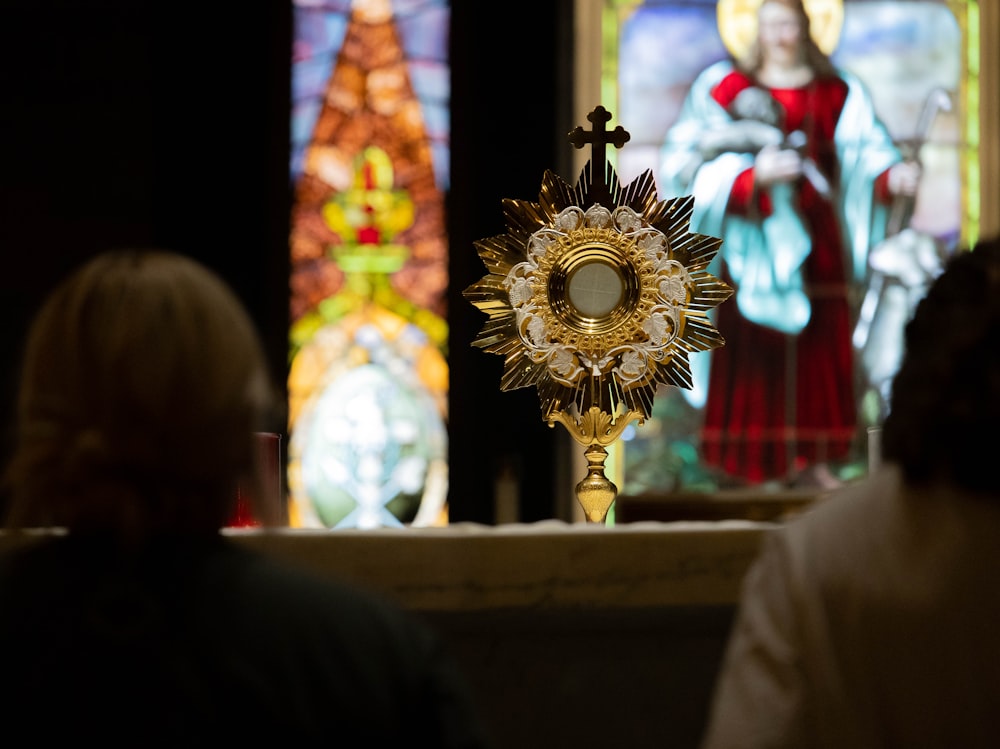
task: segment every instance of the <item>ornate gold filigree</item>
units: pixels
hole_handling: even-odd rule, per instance
[[[544,419],[550,424],[563,423],[575,440],[588,447],[589,475],[576,489],[582,504],[581,486],[586,483],[605,502],[609,489],[603,485],[603,457],[597,459],[633,419],[642,422],[650,416],[655,392],[661,384],[689,388],[692,384],[688,354],[718,347],[725,343],[709,318],[709,311],[729,297],[733,290],[706,270],[721,246],[721,239],[688,232],[694,199],[688,196],[659,202],[652,173],[647,171],[627,186],[621,186],[612,167],[604,159],[605,144],[624,145],[629,135],[619,127],[611,135],[602,130],[611,115],[599,106],[589,117],[596,127],[591,134],[577,129],[569,135],[575,146],[592,143],[601,160],[591,159],[574,188],[550,171],[544,175],[538,203],[504,200],[507,233],[474,243],[489,273],[463,292],[466,298],[489,317],[473,345],[505,358],[501,390],[537,386]],[[603,518],[617,490],[609,483],[612,495],[605,508],[586,508],[589,520]]]

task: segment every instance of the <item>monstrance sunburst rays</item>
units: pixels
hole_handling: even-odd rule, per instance
[[[604,448],[618,438],[628,422],[649,418],[658,386],[692,387],[689,354],[722,346],[724,341],[707,314],[732,294],[731,288],[706,270],[721,246],[721,239],[688,231],[694,202],[690,196],[658,201],[653,174],[648,170],[624,187],[604,155],[607,142],[621,147],[630,137],[620,126],[610,134],[603,129],[611,114],[599,106],[588,116],[595,130],[574,129],[569,138],[577,148],[591,142],[593,155],[574,187],[549,170],[543,177],[538,203],[507,198],[503,203],[507,233],[474,242],[488,274],[464,291],[464,296],[489,317],[472,345],[505,358],[501,390],[536,386],[543,417],[551,426],[560,421],[586,450],[589,462],[588,477],[577,486],[577,496],[591,521],[603,520],[618,490],[603,476]]]

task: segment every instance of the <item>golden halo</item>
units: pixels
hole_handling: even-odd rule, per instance
[[[747,52],[757,34],[757,11],[764,0],[717,0],[717,22],[720,35],[724,44],[736,60],[742,59]],[[839,41],[844,19],[843,0],[804,0],[804,5],[810,20],[811,35],[821,51],[828,55],[832,54]]]

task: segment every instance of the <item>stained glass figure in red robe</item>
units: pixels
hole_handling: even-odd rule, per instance
[[[703,406],[702,460],[739,482],[792,481],[833,482],[828,466],[846,458],[857,431],[856,370],[851,340],[857,304],[854,290],[866,275],[869,249],[884,237],[889,205],[894,194],[915,194],[920,178],[919,164],[904,160],[876,113],[870,96],[858,78],[834,65],[811,37],[809,16],[800,0],[763,0],[757,14],[757,38],[743,58],[713,64],[697,78],[664,145],[660,176],[666,192],[695,195],[693,230],[724,238],[718,273],[736,289],[735,303],[719,307],[717,325],[727,344],[720,350],[691,359],[697,382],[688,397],[695,406]]]

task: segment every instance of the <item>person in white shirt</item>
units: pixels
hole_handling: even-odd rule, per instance
[[[881,467],[867,478],[843,488],[767,535],[759,558],[745,577],[742,598],[715,690],[701,749],[841,747],[963,747],[1000,747],[1000,475],[996,455],[1000,407],[1000,241],[994,237],[954,256],[932,285],[906,328],[906,354],[893,383],[891,409],[883,427]]]

